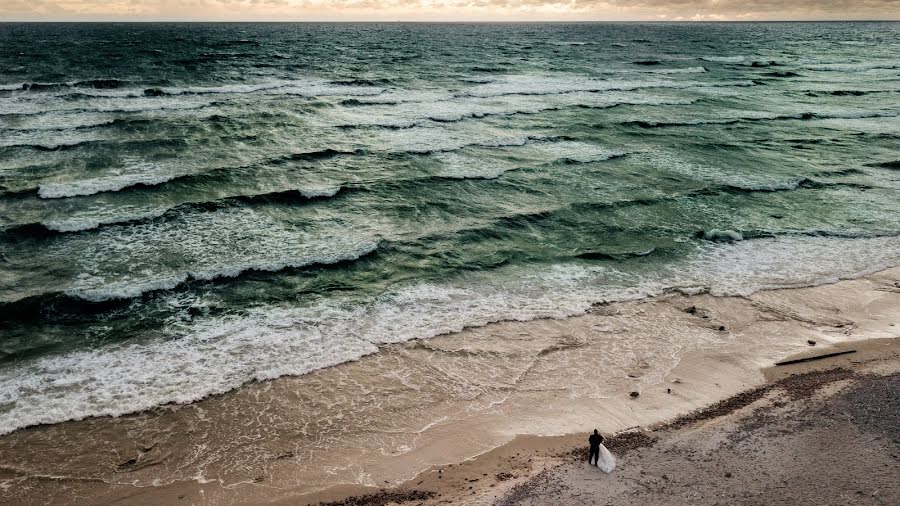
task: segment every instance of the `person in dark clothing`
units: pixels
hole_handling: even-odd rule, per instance
[[[598,433],[598,430],[595,429],[592,435],[589,436],[590,453],[589,454],[589,464],[595,465],[599,459],[600,447],[601,444],[604,440],[603,436]]]

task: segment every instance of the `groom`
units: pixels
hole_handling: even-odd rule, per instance
[[[589,456],[589,464],[596,465],[598,460],[599,460],[600,446],[604,439],[603,436],[598,433],[597,429],[595,429],[592,435],[589,436],[590,451]]]

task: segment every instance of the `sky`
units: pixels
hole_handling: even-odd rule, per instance
[[[0,0],[0,21],[548,21],[552,20],[579,21],[718,21],[900,19],[900,0]]]

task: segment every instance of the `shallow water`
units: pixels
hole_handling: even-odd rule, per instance
[[[639,298],[674,290],[745,295],[761,288],[817,284],[900,264],[900,210],[897,175],[900,128],[900,62],[896,23],[777,24],[528,24],[520,25],[318,24],[136,24],[2,25],[0,37],[0,431],[100,414],[121,414],[172,402],[188,402],[256,380],[309,372],[376,352],[385,343],[428,337],[504,319],[523,320],[580,314],[597,302]]]

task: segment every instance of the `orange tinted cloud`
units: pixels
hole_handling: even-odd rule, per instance
[[[895,0],[722,0],[0,0],[0,20],[50,21],[55,20],[267,20],[277,21],[368,20],[449,21],[484,20],[602,20],[749,20],[772,19],[900,19],[900,4]]]

